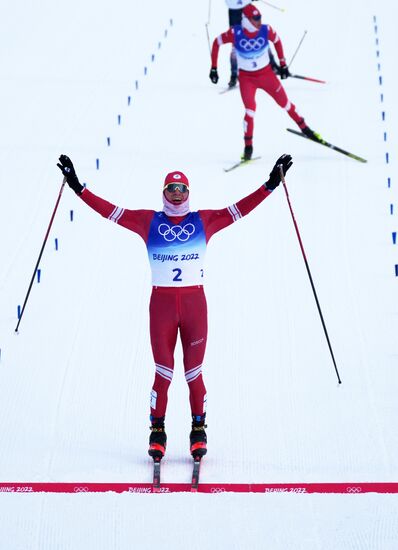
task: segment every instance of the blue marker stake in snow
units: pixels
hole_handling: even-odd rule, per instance
[[[96,169],[99,170],[99,160],[97,157],[96,162]]]
[[[389,154],[387,151],[385,155],[386,161],[387,165],[389,162]]]
[[[138,90],[139,84],[138,80],[135,81],[135,86],[136,90]]]
[[[384,100],[384,96],[382,92],[380,95],[380,101],[383,102]]]
[[[153,53],[151,56],[151,61],[153,62],[155,60],[155,56]]]
[[[127,100],[128,106],[131,104],[131,96],[128,96],[128,102]]]
[[[167,29],[166,29],[164,33],[164,35],[166,38],[168,33]]]
[[[173,19],[170,19],[170,26],[173,26]]]
[[[110,146],[110,141],[111,141],[109,136],[108,138],[107,136],[107,145]]]
[[[381,66],[379,62],[377,66],[378,67],[378,71],[380,71],[381,70]]]
[[[118,115],[118,125],[122,124],[121,123],[121,115]]]
[[[158,45],[158,49],[162,48],[161,47],[161,42],[159,42]]]
[[[379,76],[379,85],[382,85],[382,76]]]
[[[19,304],[17,307],[17,316],[19,320],[21,317],[21,307]]]
[[[395,246],[396,243],[396,237],[397,233],[396,232],[392,232],[392,241]]]
[[[390,207],[390,214],[393,215],[394,207],[394,206],[391,202]]]
[[[376,38],[376,42],[375,40],[377,47],[379,44],[379,40],[380,39]]]
[[[55,250],[58,251],[58,238],[55,238]]]
[[[41,269],[37,269],[37,282],[40,283],[41,277]]]
[[[392,187],[391,186],[391,179],[389,176],[387,182],[388,180],[388,188]]]
[[[70,221],[73,222],[74,213],[73,210],[70,210]]]
[[[379,57],[380,57],[380,52],[378,49],[376,52],[376,56]]]
[[[398,266],[396,263],[395,268],[395,275],[398,276]]]
[[[387,139],[387,132],[384,132],[384,140],[386,143]]]
[[[382,119],[384,122],[385,118],[385,113],[386,112],[382,111]]]
[[[147,75],[147,67],[144,67],[144,75]]]

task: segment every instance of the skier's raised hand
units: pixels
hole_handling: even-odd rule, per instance
[[[84,188],[80,183],[77,176],[72,162],[70,158],[65,155],[61,155],[57,164],[63,174],[66,178],[67,183],[72,190],[77,194],[80,195]]]
[[[293,163],[291,155],[287,154],[283,154],[276,162],[270,174],[269,180],[264,184],[267,189],[272,191],[281,183],[280,166],[282,168],[284,175],[292,165]]]

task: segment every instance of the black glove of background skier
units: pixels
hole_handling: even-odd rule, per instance
[[[217,73],[217,68],[212,67],[210,72],[209,77],[212,82],[212,83],[217,84],[217,83],[219,79],[218,72]]]
[[[84,188],[80,183],[77,176],[72,162],[69,157],[65,155],[61,155],[57,164],[63,174],[66,178],[67,183],[72,190],[77,194],[80,195]]]
[[[291,75],[288,69],[288,66],[286,65],[282,65],[280,66],[278,72],[281,79],[286,79]]]
[[[284,175],[293,164],[291,155],[283,154],[276,162],[270,174],[269,180],[264,184],[267,189],[272,191],[280,184],[281,180],[280,169],[281,165],[283,170]]]

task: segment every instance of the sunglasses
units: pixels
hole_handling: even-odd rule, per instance
[[[260,21],[261,19],[261,15],[257,15],[259,16],[254,16],[250,18],[253,19],[255,21]]]
[[[174,192],[177,190],[178,190],[182,193],[184,193],[188,191],[188,189],[187,185],[180,183],[170,183],[164,187],[164,190],[166,190],[170,192]]]

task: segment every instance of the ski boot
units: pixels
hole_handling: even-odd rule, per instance
[[[151,416],[151,424],[150,428],[151,432],[149,440],[149,445],[148,454],[155,460],[161,460],[165,453],[167,440],[167,436],[165,432],[165,428],[164,423],[165,417],[156,418]]]
[[[236,74],[231,74],[230,81],[229,80],[228,87],[230,88],[234,88],[237,84],[238,78]]]
[[[244,149],[243,156],[242,154],[241,160],[243,161],[247,161],[251,160],[253,152],[253,146],[251,145],[246,145]]]
[[[305,127],[301,128],[302,133],[308,137],[308,138],[314,140],[312,141],[316,141],[321,142],[322,140],[321,136],[317,133],[315,132],[307,126],[303,126]]]
[[[205,414],[201,416],[192,415],[192,430],[190,434],[190,450],[191,454],[194,459],[198,457],[202,458],[207,452],[207,438],[205,430],[208,427],[205,423]]]

